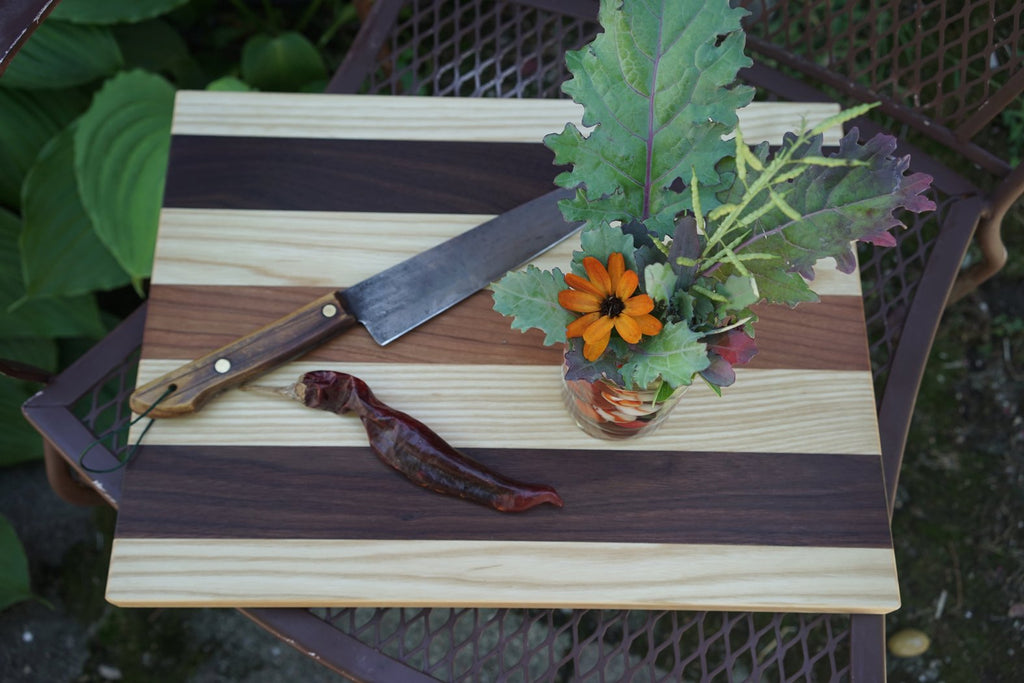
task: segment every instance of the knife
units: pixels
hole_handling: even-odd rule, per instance
[[[573,191],[559,189],[519,206],[345,289],[334,291],[244,337],[176,369],[138,388],[129,399],[132,411],[159,419],[194,413],[217,394],[297,357],[360,322],[378,344],[385,345],[491,283],[508,271],[527,263],[573,233],[582,224],[566,222],[557,207],[558,201],[573,197]]]

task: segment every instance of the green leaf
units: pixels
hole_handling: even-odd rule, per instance
[[[684,323],[666,323],[659,334],[646,340],[642,345],[633,347],[634,353],[622,367],[621,374],[627,386],[646,387],[660,378],[674,387],[691,384],[694,376],[709,365],[706,344],[699,341],[700,335],[692,330]]]
[[[201,86],[207,79],[199,65],[193,57],[186,42],[179,31],[166,20],[154,19],[137,23],[113,26],[113,31],[123,55],[126,69],[133,69],[137,68],[166,75],[183,88],[187,87],[192,88]]]
[[[634,255],[635,248],[633,237],[619,229],[602,223],[584,228],[580,235],[582,251],[573,251],[573,271],[582,276],[586,273],[582,263],[584,256],[592,256],[606,265],[611,253],[619,253],[623,255],[626,268],[635,271],[637,267]]]
[[[44,147],[25,181],[22,202],[24,223],[20,241],[26,294],[30,298],[57,296],[74,296],[98,290],[108,290],[127,284],[130,279],[95,233],[80,200],[74,170],[74,124],[54,138]]]
[[[6,517],[0,516],[0,611],[14,604],[34,597],[31,588],[29,570],[27,557],[14,529]]]
[[[644,268],[644,289],[651,298],[657,301],[668,302],[672,297],[677,283],[678,277],[670,265],[666,263],[652,263]]]
[[[0,435],[0,468],[42,458],[42,441],[40,436],[21,414],[21,405],[39,389],[38,385],[13,379],[5,376],[0,376],[0,421],[3,425]],[[47,339],[0,339],[0,358],[19,361],[51,371],[56,370],[57,360],[56,343]]]
[[[719,291],[728,298],[728,303],[724,309],[728,311],[739,311],[755,304],[761,299],[755,282],[751,278],[738,275],[731,275],[719,287]]]
[[[581,187],[585,189],[571,205],[571,213],[601,210],[623,220],[640,220],[668,235],[674,214],[692,200],[669,188],[678,180],[689,183],[694,172],[702,185],[715,186],[720,180],[716,165],[734,152],[732,143],[721,140],[737,126],[736,110],[750,102],[754,90],[744,86],[731,87],[739,69],[751,63],[743,54],[744,38],[739,22],[745,11],[731,8],[728,3],[682,0],[667,7],[663,4],[602,2],[599,19],[604,29],[588,47],[566,54],[566,62],[573,76],[562,89],[584,108],[583,125],[596,127],[585,138],[573,124],[544,140],[555,153],[557,164],[572,164],[572,170],[557,176],[556,183],[564,187]]]
[[[56,342],[50,339],[32,338],[12,339],[0,336],[0,357],[10,360],[14,360],[31,365],[53,372],[57,370],[58,362],[58,352]]]
[[[676,388],[664,381],[659,387],[653,402],[657,404],[665,401],[672,397],[676,390]]]
[[[26,174],[44,144],[88,107],[88,98],[76,90],[46,91],[20,91],[0,88],[0,147],[3,151],[0,155],[0,204],[13,208],[19,208],[21,188]]]
[[[82,203],[99,237],[139,288],[142,279],[150,274],[167,164],[174,93],[173,87],[161,77],[141,71],[121,73],[107,82],[96,95],[91,107],[80,119],[74,135],[75,169]]]
[[[82,24],[98,24],[103,25],[138,22],[159,16],[186,4],[189,0],[62,0],[51,13],[50,19],[59,19]]]
[[[207,90],[214,91],[222,91],[239,92],[252,91],[253,88],[241,80],[233,76],[224,76],[209,83],[206,87]]]
[[[85,336],[95,338],[101,337],[106,331],[101,322],[99,310],[94,298],[90,296],[39,299],[26,301],[22,273],[19,239],[22,229],[21,221],[11,213],[0,209],[0,332],[0,339],[41,337],[45,338]]]
[[[243,48],[241,60],[241,76],[244,81],[261,90],[278,91],[296,91],[312,81],[318,81],[327,77],[327,72],[320,54],[308,39],[296,32],[287,32],[278,36],[258,35],[254,36],[247,41]]]
[[[6,72],[0,80],[0,86],[10,88],[33,89],[59,89],[87,83],[104,78],[116,72],[123,63],[121,53],[111,31],[103,27],[81,26],[59,21],[50,18],[37,29],[10,63]]]
[[[767,302],[773,304],[782,304],[793,307],[802,302],[817,302],[820,298],[809,286],[806,280],[798,274],[784,270],[781,261],[777,259],[773,262],[767,261],[750,261],[745,263],[748,270],[756,279],[760,296]]]
[[[558,269],[546,272],[530,264],[525,270],[512,271],[491,286],[494,300],[494,309],[503,315],[513,317],[512,328],[524,331],[535,327],[545,333],[544,345],[566,342],[566,326],[576,318],[576,314],[561,307],[558,301],[558,293],[566,288],[563,273]]]

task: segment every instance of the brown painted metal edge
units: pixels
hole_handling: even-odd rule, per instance
[[[238,608],[239,612],[299,651],[331,669],[357,681],[386,681],[390,683],[437,683],[435,679],[411,668],[333,627],[307,610],[299,608]]]
[[[965,254],[979,216],[982,199],[975,197],[960,201],[952,207],[945,221],[945,228],[936,240],[928,268],[922,277],[904,325],[900,342],[893,359],[885,393],[878,410],[879,432],[882,445],[882,458],[890,519],[894,508],[899,474],[917,396],[929,355],[922,349],[930,349],[957,272]]]
[[[850,631],[850,659],[851,663],[850,678],[851,683],[886,683],[886,670],[885,615],[851,614]]]
[[[140,346],[147,307],[143,304],[102,340],[61,373],[49,384],[23,404],[22,411],[25,417],[63,457],[67,464],[84,482],[88,482],[111,507],[118,508],[122,494],[123,469],[108,472],[88,472],[81,467],[79,460],[83,450],[95,441],[96,437],[81,422],[71,409],[75,402],[90,391]],[[97,443],[89,451],[87,457],[90,468],[107,469],[117,465],[120,460],[102,443]]]
[[[4,0],[0,5],[0,77],[5,72],[10,62],[32,34],[59,3],[60,0]]]
[[[107,498],[100,494],[96,487],[73,475],[74,470],[57,448],[44,436],[43,443],[44,465],[48,482],[55,493],[64,501],[79,506],[93,506],[110,504]]]
[[[405,4],[405,0],[376,0],[373,4],[345,57],[325,88],[327,93],[356,93],[368,74],[373,71],[373,63],[379,56],[394,26],[399,12]]]

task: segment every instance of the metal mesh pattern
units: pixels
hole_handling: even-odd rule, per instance
[[[957,198],[944,198],[933,188],[928,194],[936,204],[936,211],[919,215],[910,214],[903,216],[908,228],[894,232],[898,243],[895,248],[879,248],[862,243],[859,250],[860,270],[872,367],[879,398],[884,394],[885,381],[910,306],[917,292],[921,274],[924,270],[948,210]]]
[[[798,56],[799,69],[810,75],[833,74],[848,82],[850,93],[857,89],[875,95],[953,129],[964,123],[993,93],[1024,65],[1024,4],[1014,0],[967,0],[953,4],[945,0],[863,0],[859,1],[813,0],[774,3],[763,0],[743,0],[742,5],[752,12],[746,29],[753,38],[754,48],[770,43],[772,52],[783,50]]]
[[[564,65],[564,50],[577,48],[588,42],[597,30],[597,24],[541,9],[503,2],[437,2],[429,0],[415,0],[401,13],[376,70],[372,72],[364,88],[366,93],[474,97],[554,98],[561,95],[560,88],[568,73]]]
[[[830,615],[766,614],[710,612],[480,609],[359,609],[313,610],[317,616],[384,653],[443,681],[688,681],[692,680],[839,681],[848,679],[849,617]]]
[[[141,349],[137,348],[130,354],[72,406],[71,411],[97,438],[105,437],[102,443],[111,453],[119,458],[124,456],[129,445],[127,425],[133,416],[128,405],[128,399],[135,387],[137,366]]]

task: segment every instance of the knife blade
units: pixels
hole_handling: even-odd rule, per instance
[[[526,263],[571,235],[582,224],[565,222],[556,204],[572,196],[572,191],[559,189],[519,206],[343,290],[333,291],[244,337],[188,363],[136,389],[129,400],[132,411],[159,419],[194,413],[216,395],[299,356],[360,322],[378,344],[385,345],[491,283],[508,271]]]

